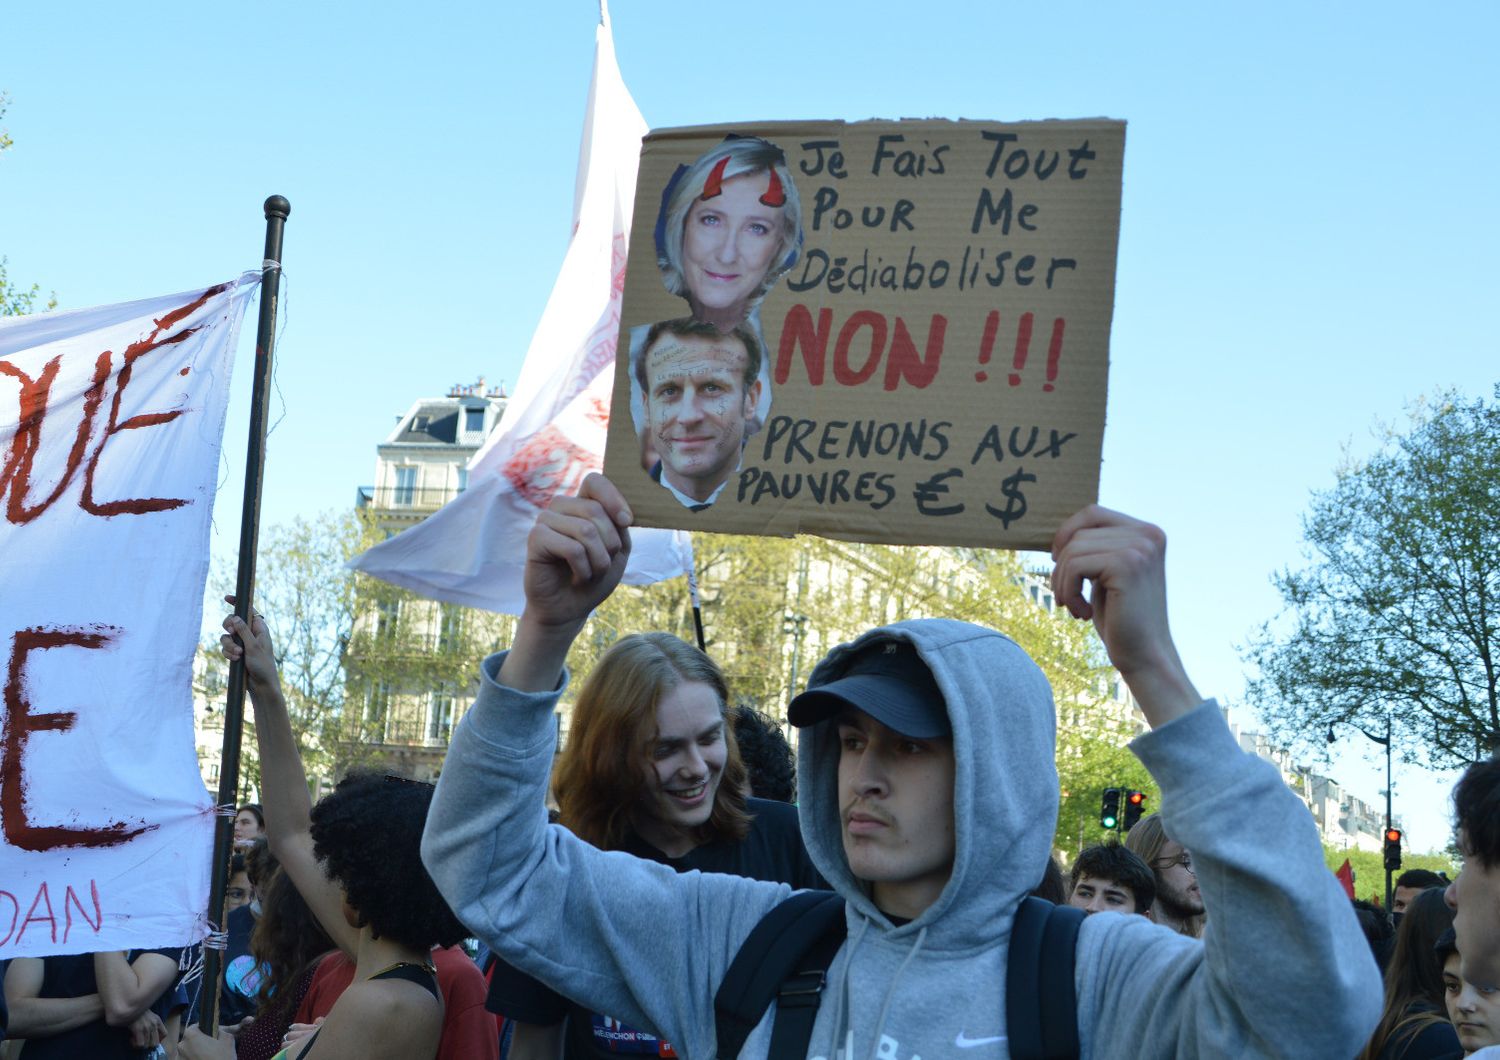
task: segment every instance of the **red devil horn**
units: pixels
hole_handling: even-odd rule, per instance
[[[707,200],[719,196],[722,192],[722,184],[724,172],[730,159],[727,155],[717,163],[711,171],[705,182],[700,199]]]
[[[770,178],[767,190],[759,199],[760,203],[769,207],[778,208],[784,206],[786,201],[785,192],[774,167],[769,169]]]

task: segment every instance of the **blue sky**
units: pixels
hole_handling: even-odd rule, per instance
[[[1235,646],[1278,608],[1268,575],[1299,556],[1299,516],[1345,454],[1370,451],[1375,421],[1400,421],[1410,401],[1443,388],[1486,395],[1500,374],[1491,316],[1498,284],[1494,51],[1500,11],[1491,3],[1320,5],[885,3],[801,5],[790,23],[784,7],[682,3],[618,2],[611,10],[622,73],[652,127],[757,120],[922,116],[1003,120],[1105,116],[1129,121],[1102,502],[1160,522],[1171,536],[1172,620],[1201,690],[1237,703],[1244,677]],[[5,123],[17,145],[0,163],[0,246],[13,278],[55,289],[64,308],[120,301],[203,286],[259,264],[266,194],[286,194],[294,208],[286,234],[284,312],[264,511],[268,522],[348,504],[373,475],[374,447],[413,400],[483,376],[512,382],[565,250],[597,7],[587,0],[538,4],[261,4],[246,9],[181,3],[28,5],[7,12],[0,88],[13,98]],[[1416,849],[1444,845],[1446,779],[1398,769],[1397,800]],[[217,523],[222,547],[233,548],[244,445],[244,414],[230,421]],[[1332,772],[1369,801],[1380,802],[1384,765],[1353,735]],[[246,326],[235,404],[247,404],[251,323]]]

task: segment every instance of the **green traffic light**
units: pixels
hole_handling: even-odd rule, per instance
[[[1101,823],[1105,829],[1112,829],[1116,827],[1117,821],[1114,817],[1106,817],[1102,819]]]

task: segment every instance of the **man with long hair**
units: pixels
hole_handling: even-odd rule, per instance
[[[1202,937],[1205,909],[1190,851],[1167,835],[1160,813],[1152,814],[1139,821],[1127,835],[1125,846],[1151,868],[1155,878],[1156,899],[1152,911],[1152,918],[1157,922],[1189,937]]]

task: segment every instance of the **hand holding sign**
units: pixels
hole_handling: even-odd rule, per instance
[[[631,512],[615,485],[602,475],[592,474],[585,479],[577,497],[557,497],[541,515],[528,538],[524,582],[527,601],[517,628],[516,638],[499,675],[501,683],[520,691],[543,691],[555,687],[569,647],[586,619],[617,587],[629,557]]]
[[[1055,597],[1076,618],[1093,620],[1113,665],[1120,671],[1152,726],[1156,728],[1198,706],[1202,701],[1186,673],[1170,633],[1167,610],[1165,566],[1166,537],[1159,527],[1093,504],[1070,517],[1054,537],[1052,585]],[[1084,598],[1084,581],[1091,583],[1091,599]]]

